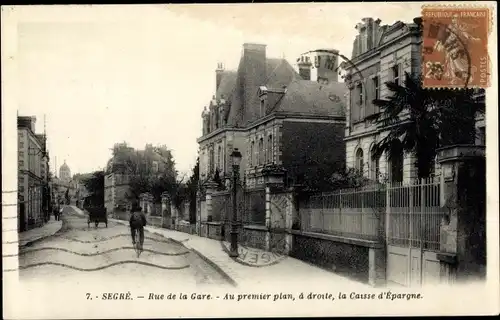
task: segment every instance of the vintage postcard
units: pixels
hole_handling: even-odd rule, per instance
[[[499,314],[499,275],[497,7],[495,2],[430,2],[132,5],[2,6],[2,242],[4,319],[66,319],[215,317],[417,315],[456,315]]]

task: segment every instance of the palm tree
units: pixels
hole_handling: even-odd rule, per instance
[[[391,94],[387,99],[376,99],[372,102],[380,108],[380,112],[368,117],[382,128],[388,129],[388,135],[374,144],[374,156],[378,157],[385,151],[390,162],[400,147],[405,152],[413,153],[416,157],[416,165],[419,178],[425,178],[429,176],[432,170],[438,148],[455,144],[473,144],[475,139],[475,118],[478,112],[484,113],[485,109],[484,102],[479,101],[475,96],[476,91],[472,89],[463,89],[459,90],[449,89],[430,89],[422,87],[422,79],[420,75],[411,75],[405,72],[405,80],[403,86],[392,82],[385,83]]]

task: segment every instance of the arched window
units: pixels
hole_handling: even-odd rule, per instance
[[[267,163],[272,163],[273,161],[273,139],[272,135],[269,135],[268,138],[268,146],[267,159]]]
[[[258,165],[260,165],[264,164],[264,158],[265,154],[264,151],[264,147],[263,138],[260,138],[259,141],[259,148],[258,161]]]
[[[380,156],[376,156],[372,149],[371,158],[371,178],[376,181],[378,181],[380,176]]]
[[[363,173],[364,169],[364,166],[363,151],[360,147],[356,152],[355,159],[356,161],[355,166],[357,170],[361,173]]]
[[[403,149],[401,143],[397,143],[393,146],[392,150],[391,155],[392,153],[390,170],[391,176],[391,181],[394,182],[402,182],[403,180],[403,170],[404,154]]]

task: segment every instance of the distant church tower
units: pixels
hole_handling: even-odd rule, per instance
[[[60,167],[59,172],[59,178],[63,181],[70,181],[71,179],[71,172],[69,167],[66,163],[66,161],[64,161],[63,165]]]

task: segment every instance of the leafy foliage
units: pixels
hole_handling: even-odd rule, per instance
[[[83,183],[90,195],[92,200],[93,205],[100,206],[104,205],[104,187],[105,171],[95,171],[90,177],[83,179]]]
[[[129,191],[127,194],[129,201],[136,203],[141,193],[151,193],[155,202],[159,202],[163,192],[168,192],[171,196],[173,200],[178,193],[180,183],[177,179],[177,173],[172,153],[165,145],[155,146],[151,144],[146,144],[144,150],[136,150],[128,145],[126,142],[115,144],[113,151],[113,156],[108,165],[108,173],[126,174],[129,178]]]
[[[467,143],[474,143],[475,134],[475,118],[478,112],[483,114],[486,106],[474,97],[474,90],[459,90],[447,89],[435,90],[422,87],[422,79],[420,75],[415,76],[405,72],[405,80],[403,86],[392,82],[385,83],[392,94],[386,99],[376,99],[372,102],[380,108],[380,112],[367,118],[374,121],[381,127],[390,129],[388,135],[374,144],[373,157],[379,157],[385,152],[389,160],[393,159],[398,149],[415,154],[417,160],[416,164],[419,178],[428,177],[432,170],[438,148],[449,145]]]

